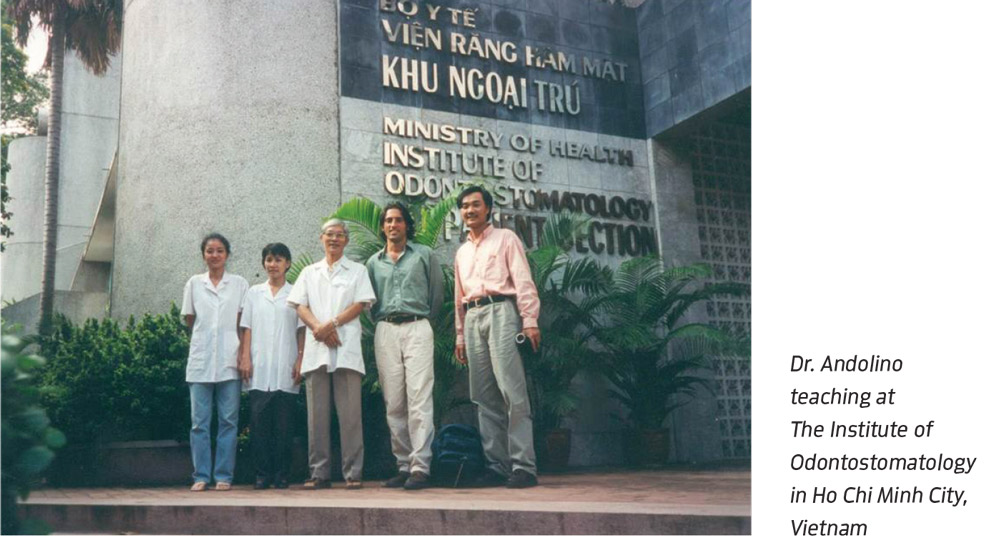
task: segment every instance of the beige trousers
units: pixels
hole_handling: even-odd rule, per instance
[[[331,397],[337,409],[341,445],[342,473],[345,479],[361,481],[364,456],[361,403],[361,387],[362,375],[354,370],[339,369],[329,374],[325,366],[304,375],[306,385],[309,438],[309,461],[311,477],[327,481],[331,476],[331,439],[330,435],[331,411]]]
[[[381,321],[377,324],[375,334],[375,353],[380,382],[384,398],[393,454],[396,458],[399,471],[430,473],[431,447],[434,435],[433,400],[434,374],[434,334],[428,320],[423,319],[414,322],[394,324]]]
[[[521,328],[521,319],[513,301],[509,300],[469,309],[465,316],[464,333],[469,370],[471,399],[478,408],[479,427],[488,468],[500,474],[511,476],[513,469],[521,469],[533,474],[537,473],[533,439],[532,417],[523,364],[515,339]]]

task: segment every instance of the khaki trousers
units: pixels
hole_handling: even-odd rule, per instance
[[[364,456],[361,403],[361,385],[362,375],[354,370],[339,369],[329,374],[325,366],[304,375],[306,385],[309,438],[309,461],[311,477],[323,480],[329,480],[331,476],[331,440],[330,436],[331,410],[331,397],[336,406],[340,433],[342,465],[342,473],[345,479],[361,480]]]
[[[479,426],[488,468],[500,474],[510,476],[513,469],[521,469],[537,475],[533,438],[532,420],[523,364],[514,338],[521,330],[521,320],[514,302],[508,300],[469,309],[465,316],[464,336],[469,367],[471,400],[477,405]]]
[[[395,324],[379,321],[375,333],[375,353],[380,382],[384,398],[393,454],[396,458],[399,471],[430,473],[431,447],[434,435],[433,400],[434,376],[434,334],[428,320],[422,319],[414,322]]]

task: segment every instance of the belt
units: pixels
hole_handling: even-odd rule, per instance
[[[502,295],[491,295],[471,300],[462,305],[467,312],[470,308],[483,306],[508,300],[513,300],[514,296]]]
[[[426,317],[412,314],[397,313],[395,314],[391,314],[384,317],[380,320],[390,323],[395,324],[414,322],[422,319],[426,319]]]

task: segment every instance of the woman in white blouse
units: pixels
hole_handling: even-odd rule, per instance
[[[220,234],[212,233],[203,239],[200,250],[209,271],[191,277],[185,285],[181,312],[191,333],[190,349],[185,378],[190,388],[192,424],[190,438],[194,469],[192,491],[204,491],[213,478],[216,483],[215,490],[225,491],[231,489],[235,465],[240,392],[240,383],[237,365],[241,346],[238,325],[242,301],[248,290],[248,282],[242,277],[226,273],[225,266],[231,252],[228,240]],[[210,430],[213,399],[218,413],[215,462],[213,471]]]
[[[297,371],[302,358],[305,335],[304,324],[299,320],[295,309],[288,306],[287,298],[292,289],[285,277],[291,265],[291,252],[283,243],[271,243],[262,249],[262,263],[269,280],[250,288],[244,300],[240,328],[243,333],[242,355],[239,364],[239,371],[249,395],[251,417],[250,426],[251,449],[256,471],[255,489],[266,489],[272,485],[278,489],[288,488],[292,421],[296,397],[301,379]]]

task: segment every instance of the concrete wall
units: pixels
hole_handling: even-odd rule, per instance
[[[751,80],[751,0],[646,0],[638,9],[639,40],[645,101],[647,135],[655,136],[700,112],[749,87]]]
[[[655,190],[661,230],[661,254],[667,266],[679,266],[703,261],[700,249],[691,163],[682,150],[657,140],[650,140]],[[720,458],[722,453],[719,427],[716,423],[716,402],[712,396],[701,391],[690,403],[674,411],[668,418],[671,424],[675,459],[680,462],[695,461],[708,461]],[[692,321],[708,322],[704,307],[693,308],[686,319]],[[710,378],[712,373],[706,372],[703,377]]]
[[[337,2],[333,0],[172,2],[168,5],[154,0],[132,0],[126,4],[124,18],[121,126],[112,302],[113,316],[167,311],[171,300],[179,303],[185,279],[204,270],[198,247],[203,236],[214,230],[229,236],[234,248],[228,269],[254,282],[263,280],[258,251],[268,242],[284,241],[296,255],[305,249],[318,250],[318,220],[340,204],[338,120]]]
[[[60,178],[55,289],[70,289],[72,285],[88,240],[117,144],[120,68],[120,60],[114,59],[107,73],[100,77],[91,74],[75,54],[67,51],[64,67],[64,98],[61,135]],[[44,215],[45,137],[20,138],[11,144],[9,159],[12,167],[8,177],[12,196],[11,209],[14,215],[10,224],[14,234],[3,258],[3,297],[7,300],[24,298],[40,292],[41,286],[42,239]]]
[[[86,292],[57,290],[54,294],[54,305],[58,313],[65,315],[75,324],[81,324],[89,318],[102,319],[108,315],[107,311],[109,300],[109,293],[99,292]],[[40,309],[39,293],[4,308],[1,313],[5,322],[11,324],[15,323],[23,326],[19,334],[36,334],[38,325]]]
[[[1,288],[3,301],[18,301],[40,292],[41,279],[44,196],[43,185],[46,148],[46,138],[39,136],[18,138],[9,144],[8,159],[12,167],[6,176],[11,198],[8,208],[12,214],[9,224],[13,234],[8,240],[5,252],[0,253],[0,268],[2,272]],[[61,279],[57,273],[57,282]]]

